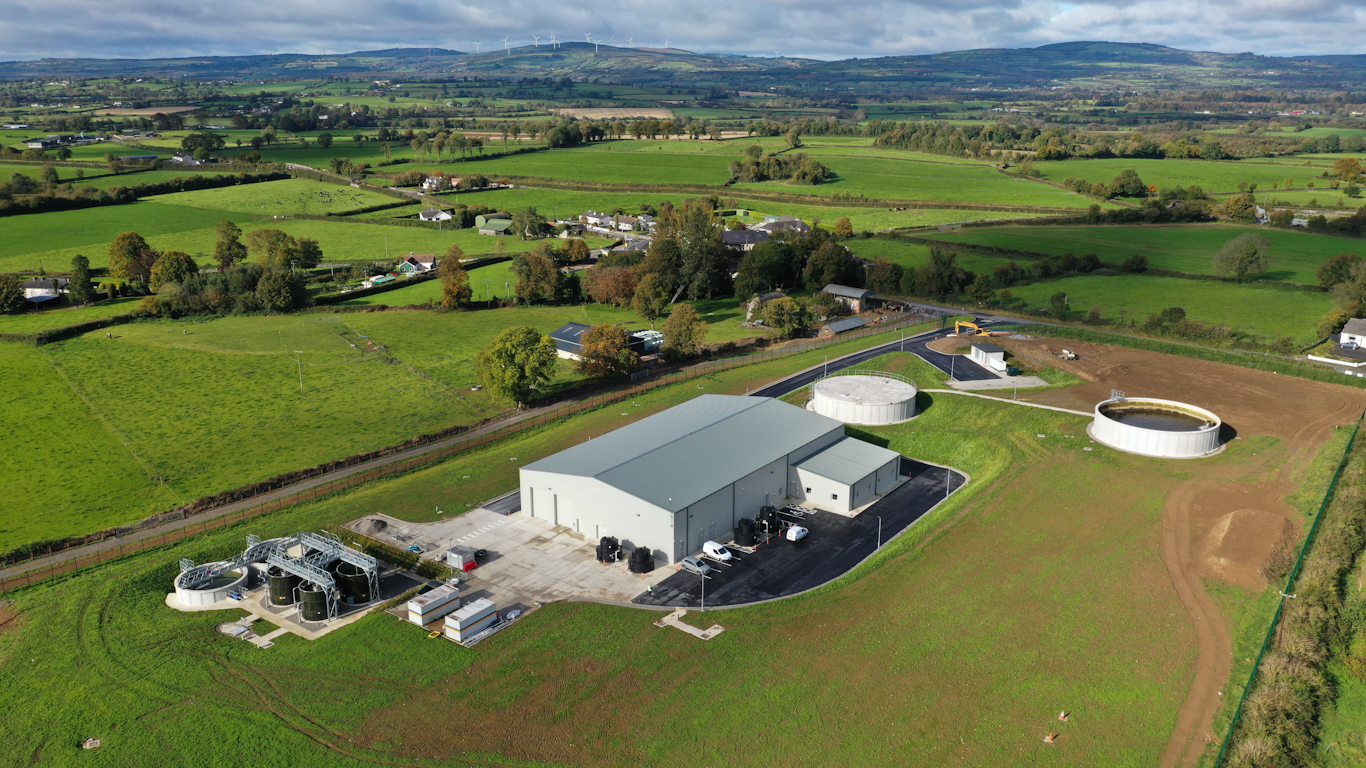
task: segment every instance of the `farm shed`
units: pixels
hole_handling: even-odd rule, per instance
[[[558,357],[577,361],[582,347],[581,336],[593,327],[584,323],[570,322],[550,333],[550,337],[556,346]],[[629,334],[630,349],[638,355],[643,355],[662,346],[663,334],[655,331],[636,331]]]
[[[830,337],[862,327],[866,325],[866,321],[861,317],[850,317],[829,322],[821,327],[819,333],[820,337]]]
[[[874,296],[874,291],[835,284],[829,284],[824,287],[823,292],[835,297],[840,303],[848,307],[855,314],[869,310]]]
[[[512,227],[512,222],[507,219],[489,219],[478,225],[478,231],[480,235],[509,235]]]
[[[591,539],[614,536],[627,548],[645,546],[660,560],[673,563],[698,550],[706,540],[727,541],[741,517],[754,517],[762,506],[793,498],[834,511],[848,512],[852,505],[861,506],[896,482],[898,453],[854,441],[848,445],[842,423],[773,398],[704,395],[521,468],[520,489],[523,510],[529,515],[569,528]]]

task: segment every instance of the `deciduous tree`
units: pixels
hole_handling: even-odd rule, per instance
[[[835,234],[845,237],[851,237],[854,233],[851,220],[847,217],[841,217],[835,222],[834,229]]]
[[[796,336],[805,331],[813,321],[812,313],[806,305],[793,298],[784,297],[765,303],[762,312],[765,323],[775,330],[779,336],[788,338]]]
[[[257,284],[255,294],[262,307],[270,311],[283,312],[304,307],[308,302],[308,295],[302,279],[297,273],[287,269],[271,269],[266,271]]]
[[[10,314],[22,311],[25,304],[25,293],[22,283],[16,275],[0,275],[0,313]]]
[[[673,307],[663,329],[665,337],[661,350],[668,359],[681,360],[696,356],[709,330],[707,323],[702,319],[694,306],[690,304],[678,304]]]
[[[72,272],[68,288],[68,294],[73,304],[83,305],[92,303],[95,299],[95,290],[91,280],[91,274],[88,257],[77,254],[72,261]]]
[[[636,290],[636,276],[629,268],[614,266],[599,266],[589,269],[584,277],[584,289],[592,300],[598,303],[610,304],[616,307],[624,306],[632,301]]]
[[[235,263],[245,260],[247,256],[247,248],[241,241],[242,231],[235,223],[229,220],[222,220],[215,225],[216,239],[214,254],[215,260],[218,264],[221,272],[231,268]]]
[[[1323,264],[1317,272],[1320,288],[1331,289],[1339,284],[1351,279],[1356,266],[1362,263],[1361,257],[1354,253],[1345,253],[1332,257]]]
[[[118,235],[111,244],[109,250],[109,274],[114,277],[127,278],[134,278],[139,269],[139,264],[143,259],[143,253],[150,249],[145,240],[135,232],[126,232]]]
[[[501,331],[480,354],[477,361],[477,372],[482,383],[496,394],[522,404],[551,381],[554,375],[557,357],[555,343],[534,328],[527,326],[514,326]]]
[[[472,292],[469,275],[461,266],[458,254],[454,255],[448,253],[441,261],[438,267],[442,293],[441,306],[448,308],[453,308],[465,306],[472,300]],[[451,248],[458,250],[458,245]]]
[[[863,272],[859,261],[853,257],[847,249],[832,241],[827,241],[811,254],[803,271],[802,277],[807,289],[818,290],[829,284],[835,284],[853,287],[863,287]]]
[[[635,353],[631,351],[629,335],[623,327],[615,324],[603,324],[591,328],[582,334],[580,339],[581,347],[576,367],[581,374],[592,377],[624,375],[634,370],[639,362]]]
[[[632,306],[635,312],[650,322],[653,330],[656,320],[663,316],[668,307],[671,296],[665,281],[659,274],[647,273],[638,281],[632,301]]]
[[[190,276],[198,274],[199,267],[187,253],[180,251],[167,251],[162,253],[153,266],[150,275],[149,286],[154,293],[158,292],[166,285],[178,285]]]
[[[1246,233],[1226,242],[1222,249],[1213,257],[1213,266],[1216,274],[1240,281],[1250,281],[1256,279],[1269,270],[1271,263],[1270,242],[1260,234]]]

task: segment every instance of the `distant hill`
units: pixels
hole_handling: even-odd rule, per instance
[[[0,63],[0,79],[102,76],[106,75],[157,76],[209,79],[258,79],[342,76],[385,76],[409,79],[481,75],[502,78],[535,77],[605,78],[618,82],[759,91],[779,87],[851,93],[889,93],[944,90],[998,92],[1016,88],[1077,87],[1091,91],[1163,88],[1316,88],[1339,90],[1366,87],[1366,56],[1346,55],[1284,57],[1187,51],[1152,44],[1079,41],[1021,49],[985,49],[828,62],[788,57],[778,59],[724,54],[701,54],[677,49],[625,48],[581,42],[524,46],[475,54],[440,48],[398,48],[331,55],[292,54],[154,59],[55,59]]]

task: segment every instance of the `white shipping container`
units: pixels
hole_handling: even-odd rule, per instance
[[[460,604],[460,596],[458,588],[447,585],[443,585],[410,600],[408,604],[409,620],[420,625],[424,625],[442,617],[459,608]]]
[[[446,636],[459,642],[466,642],[482,632],[496,625],[499,619],[499,615],[495,612],[489,614],[477,622],[463,629],[458,629],[448,625],[445,630]]]
[[[496,611],[496,604],[486,598],[481,598],[446,616],[445,625],[449,628],[464,630],[481,621]]]

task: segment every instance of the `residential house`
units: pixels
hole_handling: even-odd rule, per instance
[[[628,232],[635,231],[638,223],[638,218],[624,215],[617,215],[612,218],[612,227],[618,231]]]
[[[727,247],[746,252],[752,250],[756,244],[770,241],[771,237],[767,231],[752,228],[741,230],[728,230],[722,232],[722,241]]]
[[[761,230],[771,234],[779,232],[809,232],[811,227],[798,218],[787,215],[767,216],[761,224],[756,225],[750,228]]]
[[[1356,318],[1351,318],[1345,325],[1340,333],[1339,340],[1339,344],[1354,343],[1361,347],[1366,348],[1366,319]]]
[[[611,249],[612,252],[620,254],[627,253],[643,253],[648,251],[651,241],[645,238],[631,239]]]
[[[415,255],[410,253],[398,266],[399,274],[410,275],[423,274],[436,268],[437,264],[437,257],[432,254],[427,254]]]
[[[67,288],[69,280],[65,278],[36,278],[23,282],[23,286],[26,300],[35,304],[43,304],[60,298]]]
[[[856,314],[866,311],[870,308],[875,295],[871,290],[854,288],[835,284],[828,284],[822,291],[831,295]]]
[[[423,221],[447,221],[452,219],[452,213],[432,207],[419,212],[419,218]]]

